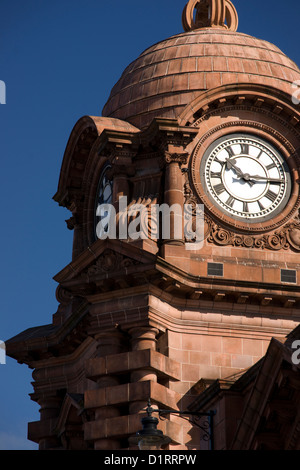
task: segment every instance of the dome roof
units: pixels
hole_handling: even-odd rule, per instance
[[[109,98],[103,110],[103,116],[117,118],[127,121],[141,129],[148,125],[154,117],[177,118],[183,109],[204,91],[223,85],[239,83],[254,83],[273,87],[292,95],[291,83],[300,79],[300,71],[296,64],[291,60],[276,46],[264,40],[257,39],[251,36],[224,28],[204,27],[188,31],[157,43],[145,51],[133,62],[127,67],[119,80],[113,88]]]

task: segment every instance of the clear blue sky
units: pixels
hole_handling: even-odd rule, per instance
[[[0,0],[0,78],[7,86],[6,105],[0,105],[1,208],[2,220],[0,238],[2,250],[1,261],[1,282],[0,339],[5,340],[30,327],[49,324],[57,308],[55,294],[56,284],[51,278],[71,261],[72,233],[67,230],[65,221],[70,216],[65,209],[59,207],[52,199],[56,191],[63,154],[70,133],[77,120],[84,115],[100,115],[112,87],[128,64],[149,46],[172,35],[182,32],[181,15],[186,0],[113,0]],[[33,392],[31,370],[7,357],[7,364],[0,367],[0,449],[28,449],[37,447],[27,440],[27,422],[39,419],[38,405],[31,401],[28,394]],[[273,42],[299,65],[300,61],[299,30],[300,0],[253,0],[233,0],[239,14],[239,31]]]

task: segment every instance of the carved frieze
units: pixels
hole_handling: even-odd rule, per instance
[[[273,250],[275,251],[292,249],[300,252],[300,219],[299,215],[291,222],[285,225],[279,229],[270,233],[261,235],[251,234],[240,234],[221,226],[213,221],[212,218],[207,215],[205,217],[207,240],[209,243],[213,243],[224,246],[228,245],[247,248],[256,248]]]
[[[224,246],[228,245],[233,246],[248,248],[267,249],[276,251],[284,249],[285,250],[290,249],[300,251],[300,209],[298,209],[298,213],[292,220],[276,230],[271,232],[259,235],[255,233],[249,233],[245,234],[235,232],[234,230],[224,226],[220,223],[216,222],[210,214],[206,210],[204,216],[204,236],[208,243],[213,243],[220,246]],[[196,205],[199,201],[191,188],[189,180],[188,172],[184,172],[185,176],[184,192],[185,198],[185,204],[191,205],[193,215],[196,215]]]

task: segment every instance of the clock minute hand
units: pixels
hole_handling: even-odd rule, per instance
[[[278,183],[283,183],[284,181],[284,180],[277,178],[270,178],[266,176],[255,175],[251,175],[248,177],[252,180],[253,179],[265,181],[269,182]]]

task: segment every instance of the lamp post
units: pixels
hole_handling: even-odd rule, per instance
[[[149,401],[146,410],[147,415],[141,419],[142,429],[137,432],[135,436],[129,439],[130,444],[138,445],[140,450],[160,450],[162,446],[170,443],[171,439],[163,434],[164,433],[156,428],[159,422],[158,418],[152,416],[152,413],[158,413],[160,418],[167,414],[176,414],[183,417],[188,416],[194,417],[193,425],[195,425],[204,431],[204,440],[208,440],[210,443],[210,450],[214,450],[213,427],[213,416],[217,413],[213,410],[206,412],[199,412],[163,410],[152,408],[150,400]],[[204,416],[208,418],[205,426],[201,425],[196,421]]]

